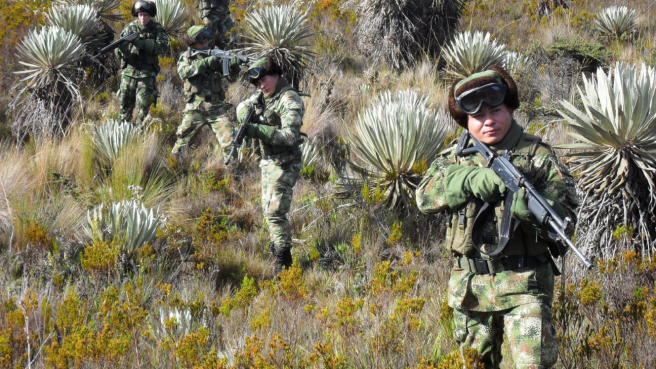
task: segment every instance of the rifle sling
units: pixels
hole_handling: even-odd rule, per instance
[[[513,193],[509,191],[504,200],[504,209],[501,221],[501,225],[499,233],[499,241],[497,247],[491,252],[487,253],[482,250],[483,244],[479,241],[483,239],[480,235],[480,233],[483,228],[483,224],[494,210],[494,206],[489,203],[485,203],[481,208],[475,217],[472,229],[472,245],[482,254],[492,257],[498,255],[503,251],[519,224],[519,223],[512,218],[510,211],[513,198]]]

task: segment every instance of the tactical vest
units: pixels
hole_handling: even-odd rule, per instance
[[[276,95],[267,102],[267,107],[263,112],[264,122],[268,125],[273,126],[280,129],[282,125],[280,115],[272,109],[269,109],[268,107],[273,106],[278,102],[287,91],[294,90],[291,85],[287,85],[280,90]],[[280,146],[268,144],[261,142],[262,153],[265,159],[274,158],[285,154],[294,155],[298,152],[300,152],[300,147],[299,149],[300,142],[298,142],[293,146]]]
[[[225,94],[222,83],[223,76],[220,70],[215,70],[196,75],[185,80],[184,85],[184,94],[187,102],[191,102],[199,98],[203,98],[207,102],[223,102],[225,99]],[[201,60],[209,56],[201,54],[192,55],[192,51],[191,48],[187,50],[187,61],[192,62],[196,60]]]
[[[457,211],[451,212],[451,221],[447,224],[446,247],[453,252],[468,256],[475,256],[478,252],[473,244],[472,236],[474,220],[484,203],[477,199],[471,199],[466,206]],[[530,235],[523,232],[522,227],[517,227],[500,255],[526,255],[535,256],[544,254],[549,248],[549,243],[535,235]],[[516,147],[511,151],[510,160],[529,180],[533,158],[542,144],[539,137],[527,133],[523,133]],[[483,228],[479,233],[481,237],[478,241],[483,244],[484,251],[489,253],[495,249],[499,241],[501,221],[504,208],[504,201],[498,201],[494,206],[494,212],[491,212],[484,223]],[[476,165],[467,157],[456,157],[456,164],[468,166]],[[519,166],[515,159],[522,156],[525,158]]]
[[[229,0],[200,0],[199,5],[200,9],[205,10],[212,9],[220,7],[228,8],[229,6]]]
[[[154,53],[147,53],[144,49],[140,49],[138,55],[131,55],[123,61],[123,62],[137,70],[154,70],[157,74],[160,71],[158,54]],[[157,38],[158,32],[163,32],[163,30],[157,23],[150,26],[152,32],[145,32],[140,35],[140,39],[145,39],[156,40]],[[126,66],[126,65],[122,66],[123,70]]]

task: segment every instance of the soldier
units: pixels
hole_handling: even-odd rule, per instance
[[[468,347],[476,349],[482,357],[486,368],[499,368],[504,331],[508,336],[514,368],[551,368],[559,355],[556,334],[552,322],[551,308],[555,276],[560,274],[550,253],[553,241],[528,210],[524,190],[519,190],[509,211],[519,226],[512,231],[512,237],[498,255],[491,257],[487,255],[498,246],[503,207],[504,184],[494,171],[486,167],[482,156],[458,157],[455,153],[456,141],[432,165],[417,189],[417,203],[421,211],[431,214],[446,211],[450,214],[445,243],[455,260],[448,285],[448,303],[454,310],[454,335],[461,348]],[[512,78],[501,67],[493,66],[489,70],[474,74],[453,84],[449,94],[449,111],[455,121],[472,135],[498,153],[510,150],[510,160],[534,185],[540,193],[562,217],[568,216],[575,220],[578,201],[572,176],[540,138],[525,132],[512,116],[513,111],[520,106],[517,89]],[[479,239],[473,241],[474,220],[484,202],[494,206],[494,212],[485,218],[475,234],[482,234]]]
[[[218,46],[225,49],[231,40],[230,32],[235,26],[230,14],[229,6],[230,0],[200,0],[198,5],[201,12],[200,16],[210,33],[212,38],[218,42]]]
[[[181,54],[178,61],[178,74],[184,81],[184,92],[187,103],[183,115],[183,119],[176,133],[177,140],[172,150],[172,155],[177,158],[181,148],[186,147],[197,131],[206,124],[210,126],[215,133],[221,149],[226,156],[229,152],[229,148],[232,137],[233,124],[229,111],[233,105],[225,103],[225,93],[223,89],[223,79],[226,78],[230,81],[235,81],[240,70],[240,61],[237,57],[230,59],[229,76],[223,76],[222,58],[214,56],[209,56],[207,52],[211,34],[203,25],[192,26],[188,31],[186,42],[189,47],[186,52]]]
[[[136,103],[137,111],[136,126],[140,125],[148,114],[152,104],[156,104],[158,94],[156,82],[156,77],[160,70],[158,56],[163,55],[169,50],[169,37],[159,23],[151,20],[156,14],[156,7],[154,2],[139,0],[132,7],[132,16],[139,18],[127,25],[121,33],[121,37],[128,35],[146,28],[146,32],[142,33],[138,38],[115,49],[116,56],[121,59],[122,74],[120,88],[117,95],[121,106],[120,116],[123,121],[130,121]]]
[[[262,91],[237,106],[237,115],[241,123],[250,105],[260,106],[261,113],[257,119],[257,124],[247,123],[245,136],[259,140],[262,153],[262,159],[260,164],[262,176],[262,195],[261,199],[263,212],[269,228],[271,249],[275,259],[275,274],[279,273],[285,268],[289,268],[292,264],[291,245],[292,247],[291,231],[287,215],[291,205],[293,189],[301,171],[301,151],[299,146],[302,142],[302,135],[300,131],[305,110],[304,105],[298,93],[290,86],[289,82],[282,74],[281,68],[268,56],[255,61],[247,71],[251,82]]]

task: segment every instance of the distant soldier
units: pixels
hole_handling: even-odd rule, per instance
[[[123,44],[115,50],[116,56],[121,59],[122,74],[120,88],[117,95],[121,106],[120,116],[123,121],[131,121],[133,110],[136,104],[137,112],[136,125],[139,126],[148,114],[152,104],[156,104],[156,100],[159,95],[157,90],[156,77],[160,70],[158,57],[165,54],[169,49],[169,37],[161,25],[150,18],[156,16],[156,7],[154,2],[139,0],[132,7],[132,16],[139,18],[127,25],[121,33],[121,37],[128,35],[146,28],[147,30],[136,39],[128,43]]]
[[[231,30],[235,27],[235,25],[231,17],[229,8],[230,0],[199,0],[198,5],[201,13],[200,16],[210,33],[212,38],[218,42],[217,47],[225,48],[232,39],[230,35]]]
[[[183,119],[177,131],[177,140],[172,150],[172,156],[177,157],[181,149],[187,145],[198,130],[208,124],[214,132],[224,155],[228,154],[232,137],[233,121],[229,113],[232,105],[225,102],[225,93],[223,89],[223,79],[226,78],[230,81],[235,81],[240,70],[240,61],[237,57],[230,59],[229,76],[223,76],[222,58],[208,55],[207,51],[211,34],[204,26],[198,25],[188,29],[186,42],[189,49],[180,55],[178,62],[178,74],[184,81],[184,95],[187,103],[183,115]]]
[[[558,359],[558,345],[551,312],[555,275],[559,274],[549,250],[558,256],[553,240],[528,209],[525,191],[521,190],[514,196],[511,208],[504,208],[505,184],[480,155],[460,156],[455,153],[456,141],[431,166],[417,190],[417,203],[421,211],[427,213],[448,212],[449,216],[445,246],[452,254],[454,264],[448,285],[448,303],[454,310],[454,336],[461,348],[469,347],[478,350],[487,369],[499,368],[504,332],[508,339],[514,368],[551,368]],[[453,84],[449,93],[449,110],[454,120],[474,137],[499,154],[508,151],[510,160],[530,181],[556,212],[575,220],[578,201],[572,176],[540,138],[525,132],[511,115],[520,105],[517,88],[512,78],[501,67],[493,66],[489,70],[474,74]],[[507,226],[512,237],[501,247],[501,232]],[[513,221],[503,216],[508,211]]]
[[[305,108],[300,96],[291,86],[288,81],[282,74],[281,68],[269,57],[264,57],[253,62],[247,72],[252,84],[259,88],[263,94],[257,94],[237,106],[237,115],[240,122],[244,119],[250,104],[258,107],[259,115],[254,123],[247,123],[245,136],[259,140],[262,154],[261,166],[262,195],[261,200],[263,211],[270,232],[270,246],[275,259],[275,274],[292,265],[291,249],[292,245],[291,230],[287,215],[291,205],[293,189],[301,171],[301,150],[299,146],[302,142],[301,126]]]

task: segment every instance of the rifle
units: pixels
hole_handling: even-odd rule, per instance
[[[203,54],[216,57],[221,58],[222,62],[222,70],[224,77],[230,74],[229,68],[230,64],[230,58],[236,57],[243,62],[249,62],[251,59],[243,55],[238,54],[234,54],[228,51],[219,49],[218,47],[213,49],[203,50],[197,49],[193,49],[193,55],[198,54]]]
[[[246,131],[246,126],[251,120],[255,114],[256,110],[256,104],[252,103],[248,105],[247,112],[236,133],[235,133],[231,143],[232,148],[229,154],[224,163],[227,165],[229,164],[232,158],[236,153],[243,143]],[[256,100],[260,100],[262,94],[260,91],[257,95]]]
[[[537,219],[539,224],[546,227],[549,232],[549,236],[561,245],[570,249],[577,255],[587,269],[591,269],[593,265],[589,259],[573,244],[565,232],[572,219],[568,217],[562,219],[528,180],[509,160],[509,150],[500,156],[491,150],[484,144],[471,135],[468,130],[464,130],[455,152],[456,156],[465,156],[478,153],[486,160],[486,166],[492,169],[501,179],[509,191],[505,196],[505,208],[502,220],[499,245],[493,252],[486,254],[492,256],[498,254],[503,248],[511,236],[510,231],[512,219],[510,213],[513,196],[523,187],[526,192],[528,208]],[[474,220],[474,225],[479,217],[490,205],[486,203]],[[474,143],[472,147],[467,147],[470,140]],[[473,226],[475,230],[482,227]]]
[[[103,48],[95,55],[90,58],[92,60],[102,55],[112,51],[120,46],[124,43],[133,41],[142,33],[146,31],[149,27],[144,27],[144,28],[136,32],[127,35],[120,38],[108,45]]]

